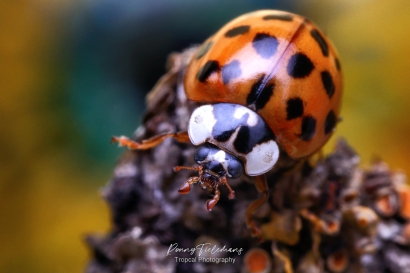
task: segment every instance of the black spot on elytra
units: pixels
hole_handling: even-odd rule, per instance
[[[224,84],[228,84],[230,80],[234,79],[240,76],[241,76],[242,72],[241,70],[240,63],[238,60],[235,60],[231,62],[222,67],[221,71],[223,82]]]
[[[294,17],[289,14],[270,14],[272,15],[267,15],[263,17],[263,20],[275,20],[288,21],[292,21]]]
[[[240,153],[246,154],[250,152],[252,149],[253,148],[250,141],[251,138],[250,133],[249,127],[245,125],[246,126],[241,126],[235,140],[233,144],[235,149]]]
[[[296,78],[302,78],[307,76],[311,73],[314,68],[314,66],[312,62],[305,54],[301,53],[296,53],[291,57],[287,66],[287,71],[290,76]]]
[[[335,64],[338,71],[342,70],[341,69],[341,65],[340,62],[338,58],[335,58]]]
[[[210,60],[206,62],[204,66],[201,67],[197,74],[197,79],[201,82],[205,82],[210,75],[214,72],[219,70],[219,64],[218,62],[213,60]]]
[[[272,95],[273,95],[273,91],[275,86],[272,82],[266,85],[264,85],[264,76],[262,76],[258,81],[254,83],[249,94],[248,93],[247,102],[247,106],[254,105],[255,111],[257,111],[263,108],[269,100]]]
[[[250,28],[250,26],[248,25],[243,25],[231,29],[225,33],[225,37],[227,37],[229,38],[244,34],[248,32]]]
[[[253,47],[259,55],[263,58],[268,59],[275,54],[276,51],[279,43],[276,37],[263,33],[258,33],[254,38],[252,43]]]
[[[327,71],[322,71],[321,74],[322,82],[327,94],[329,97],[330,98],[332,97],[335,91],[335,87],[333,82],[331,74]]]
[[[212,46],[213,45],[213,41],[208,41],[210,42],[207,42],[200,46],[195,56],[196,59],[199,59],[205,55],[209,50]]]
[[[310,141],[314,135],[316,130],[316,120],[314,117],[310,116],[307,116],[303,118],[301,128],[301,133],[299,136],[299,138],[305,141]]]
[[[256,101],[261,91],[261,86],[264,80],[264,75],[258,79],[258,81],[253,84],[250,92],[247,97],[247,105],[250,105],[255,104]]]
[[[255,111],[257,111],[263,108],[269,100],[272,95],[273,95],[273,91],[275,86],[273,83],[269,83],[264,87],[260,93],[260,94],[255,103]]]
[[[332,132],[336,125],[337,119],[335,114],[331,109],[328,114],[326,118],[325,123],[324,130],[325,128],[325,134],[328,134]]]
[[[256,115],[257,119],[257,123],[251,126],[248,125],[249,113],[246,113],[240,117],[232,115],[236,112],[237,108],[244,107],[239,105],[226,103],[213,104],[213,112],[216,122],[212,130],[212,137],[219,142],[224,142],[230,139],[235,131],[239,130],[233,143],[235,149],[234,154],[236,152],[246,154],[250,152],[255,145],[263,143],[270,140],[274,140],[275,136],[271,130],[259,115]]]
[[[319,32],[318,30],[314,29],[313,28],[310,32],[311,35],[318,44],[321,49],[323,55],[327,57],[329,54],[328,44],[327,44],[325,40]]]
[[[300,98],[292,98],[287,101],[287,109],[286,107],[287,115],[287,120],[291,120],[302,116],[303,114],[304,109],[303,102]]]

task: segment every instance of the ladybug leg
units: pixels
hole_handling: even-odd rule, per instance
[[[200,172],[201,175],[201,173],[203,168],[204,167],[200,165],[198,166],[193,167],[183,166],[177,166],[172,169],[176,172],[177,172],[183,169],[188,170],[192,170]]]
[[[208,212],[211,211],[218,201],[219,201],[220,197],[220,192],[218,188],[215,188],[214,193],[214,195],[212,199],[207,200],[206,204],[206,208]]]
[[[185,194],[189,193],[191,189],[191,185],[196,183],[201,179],[198,177],[190,177],[185,183],[178,191],[181,194]]]
[[[230,199],[234,199],[235,198],[235,194],[234,192],[228,183],[228,182],[225,176],[223,178],[222,176],[220,183],[225,185],[228,189],[229,190],[229,194],[228,198]]]
[[[191,186],[191,185],[196,183],[199,182],[200,178],[201,177],[190,177],[186,182],[178,191],[181,194],[186,194],[190,192]],[[200,176],[202,173],[202,166],[191,167],[185,166],[177,166],[172,169],[176,172],[177,172],[183,169],[190,170],[198,171]]]
[[[247,227],[251,229],[252,235],[258,237],[260,242],[264,241],[263,240],[262,235],[260,230],[257,226],[252,218],[252,216],[266,201],[268,197],[268,187],[265,175],[260,175],[255,177],[255,185],[258,192],[262,193],[262,197],[256,200],[248,206],[248,207],[245,214]]]
[[[166,139],[171,137],[175,139],[180,142],[190,142],[190,140],[187,131],[180,131],[182,132],[172,133],[166,133],[160,134],[148,139],[144,140],[140,143],[132,140],[124,136],[116,137],[112,137],[111,139],[111,143],[113,143],[117,142],[120,146],[127,146],[129,149],[134,150],[146,150],[155,147],[161,143]]]

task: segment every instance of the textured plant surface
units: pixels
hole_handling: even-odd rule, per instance
[[[194,166],[193,155],[196,149],[193,145],[180,143],[168,138],[160,145],[147,151],[126,151],[114,169],[113,177],[103,191],[103,196],[109,205],[112,213],[112,231],[105,236],[89,235],[86,240],[92,251],[92,258],[87,267],[88,273],[107,272],[367,272],[410,272],[410,190],[402,173],[394,172],[383,162],[376,162],[366,171],[358,166],[360,158],[344,140],[338,141],[335,150],[327,156],[317,155],[307,160],[295,161],[283,154],[274,169],[267,174],[270,191],[268,202],[259,209],[254,218],[261,230],[265,242],[259,243],[256,238],[252,238],[245,224],[245,210],[250,203],[259,197],[251,179],[245,176],[229,181],[235,192],[236,200],[228,200],[227,188],[221,187],[222,197],[211,213],[204,208],[209,195],[198,186],[194,186],[188,195],[179,195],[178,190],[192,174],[187,171],[173,172],[173,167],[179,165]],[[190,114],[198,104],[186,99],[183,87],[184,70],[194,50],[190,49],[182,53],[170,55],[168,70],[147,97],[147,111],[142,124],[135,133],[135,140],[140,141],[161,133],[186,130]],[[199,258],[199,249],[195,253],[170,251],[177,244],[180,249],[193,248],[204,243],[211,247],[229,249],[233,252],[202,253],[200,257],[217,258],[232,258],[227,262],[181,262],[174,258]]]

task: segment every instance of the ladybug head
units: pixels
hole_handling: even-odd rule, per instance
[[[194,161],[203,167],[203,171],[218,177],[226,176],[230,178],[237,178],[241,175],[243,171],[243,167],[241,161],[236,157],[226,152],[211,144],[207,143],[200,146],[196,152],[194,156]]]
[[[208,200],[206,204],[207,211],[211,211],[212,209],[219,200],[220,194],[218,187],[223,184],[227,186],[230,193],[228,198],[233,199],[235,194],[228,184],[227,178],[239,178],[243,172],[243,166],[241,161],[236,157],[209,143],[205,143],[199,147],[194,156],[194,159],[199,166],[194,167],[178,166],[173,169],[177,171],[185,169],[198,171],[199,175],[195,177],[190,177],[183,186],[179,189],[179,193],[184,194],[189,192],[192,184],[199,183],[202,187],[202,188],[210,191],[214,193],[214,197]]]

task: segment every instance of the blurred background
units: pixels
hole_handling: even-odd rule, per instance
[[[344,0],[324,1],[316,0],[236,1],[234,6],[230,0],[167,1],[139,0],[16,0],[0,2],[0,229],[0,272],[82,272],[88,258],[88,251],[83,242],[84,234],[92,232],[105,232],[109,230],[110,214],[99,192],[109,178],[115,162],[122,150],[109,144],[110,136],[122,134],[130,136],[139,124],[144,108],[144,96],[164,72],[167,55],[203,41],[225,23],[243,13],[259,9],[283,9],[307,16],[325,31],[339,50],[345,79],[345,89],[342,113],[344,119],[326,149],[330,151],[337,136],[344,136],[361,156],[363,167],[376,157],[384,158],[394,169],[401,169],[410,174],[410,50],[410,3],[406,0]]]

